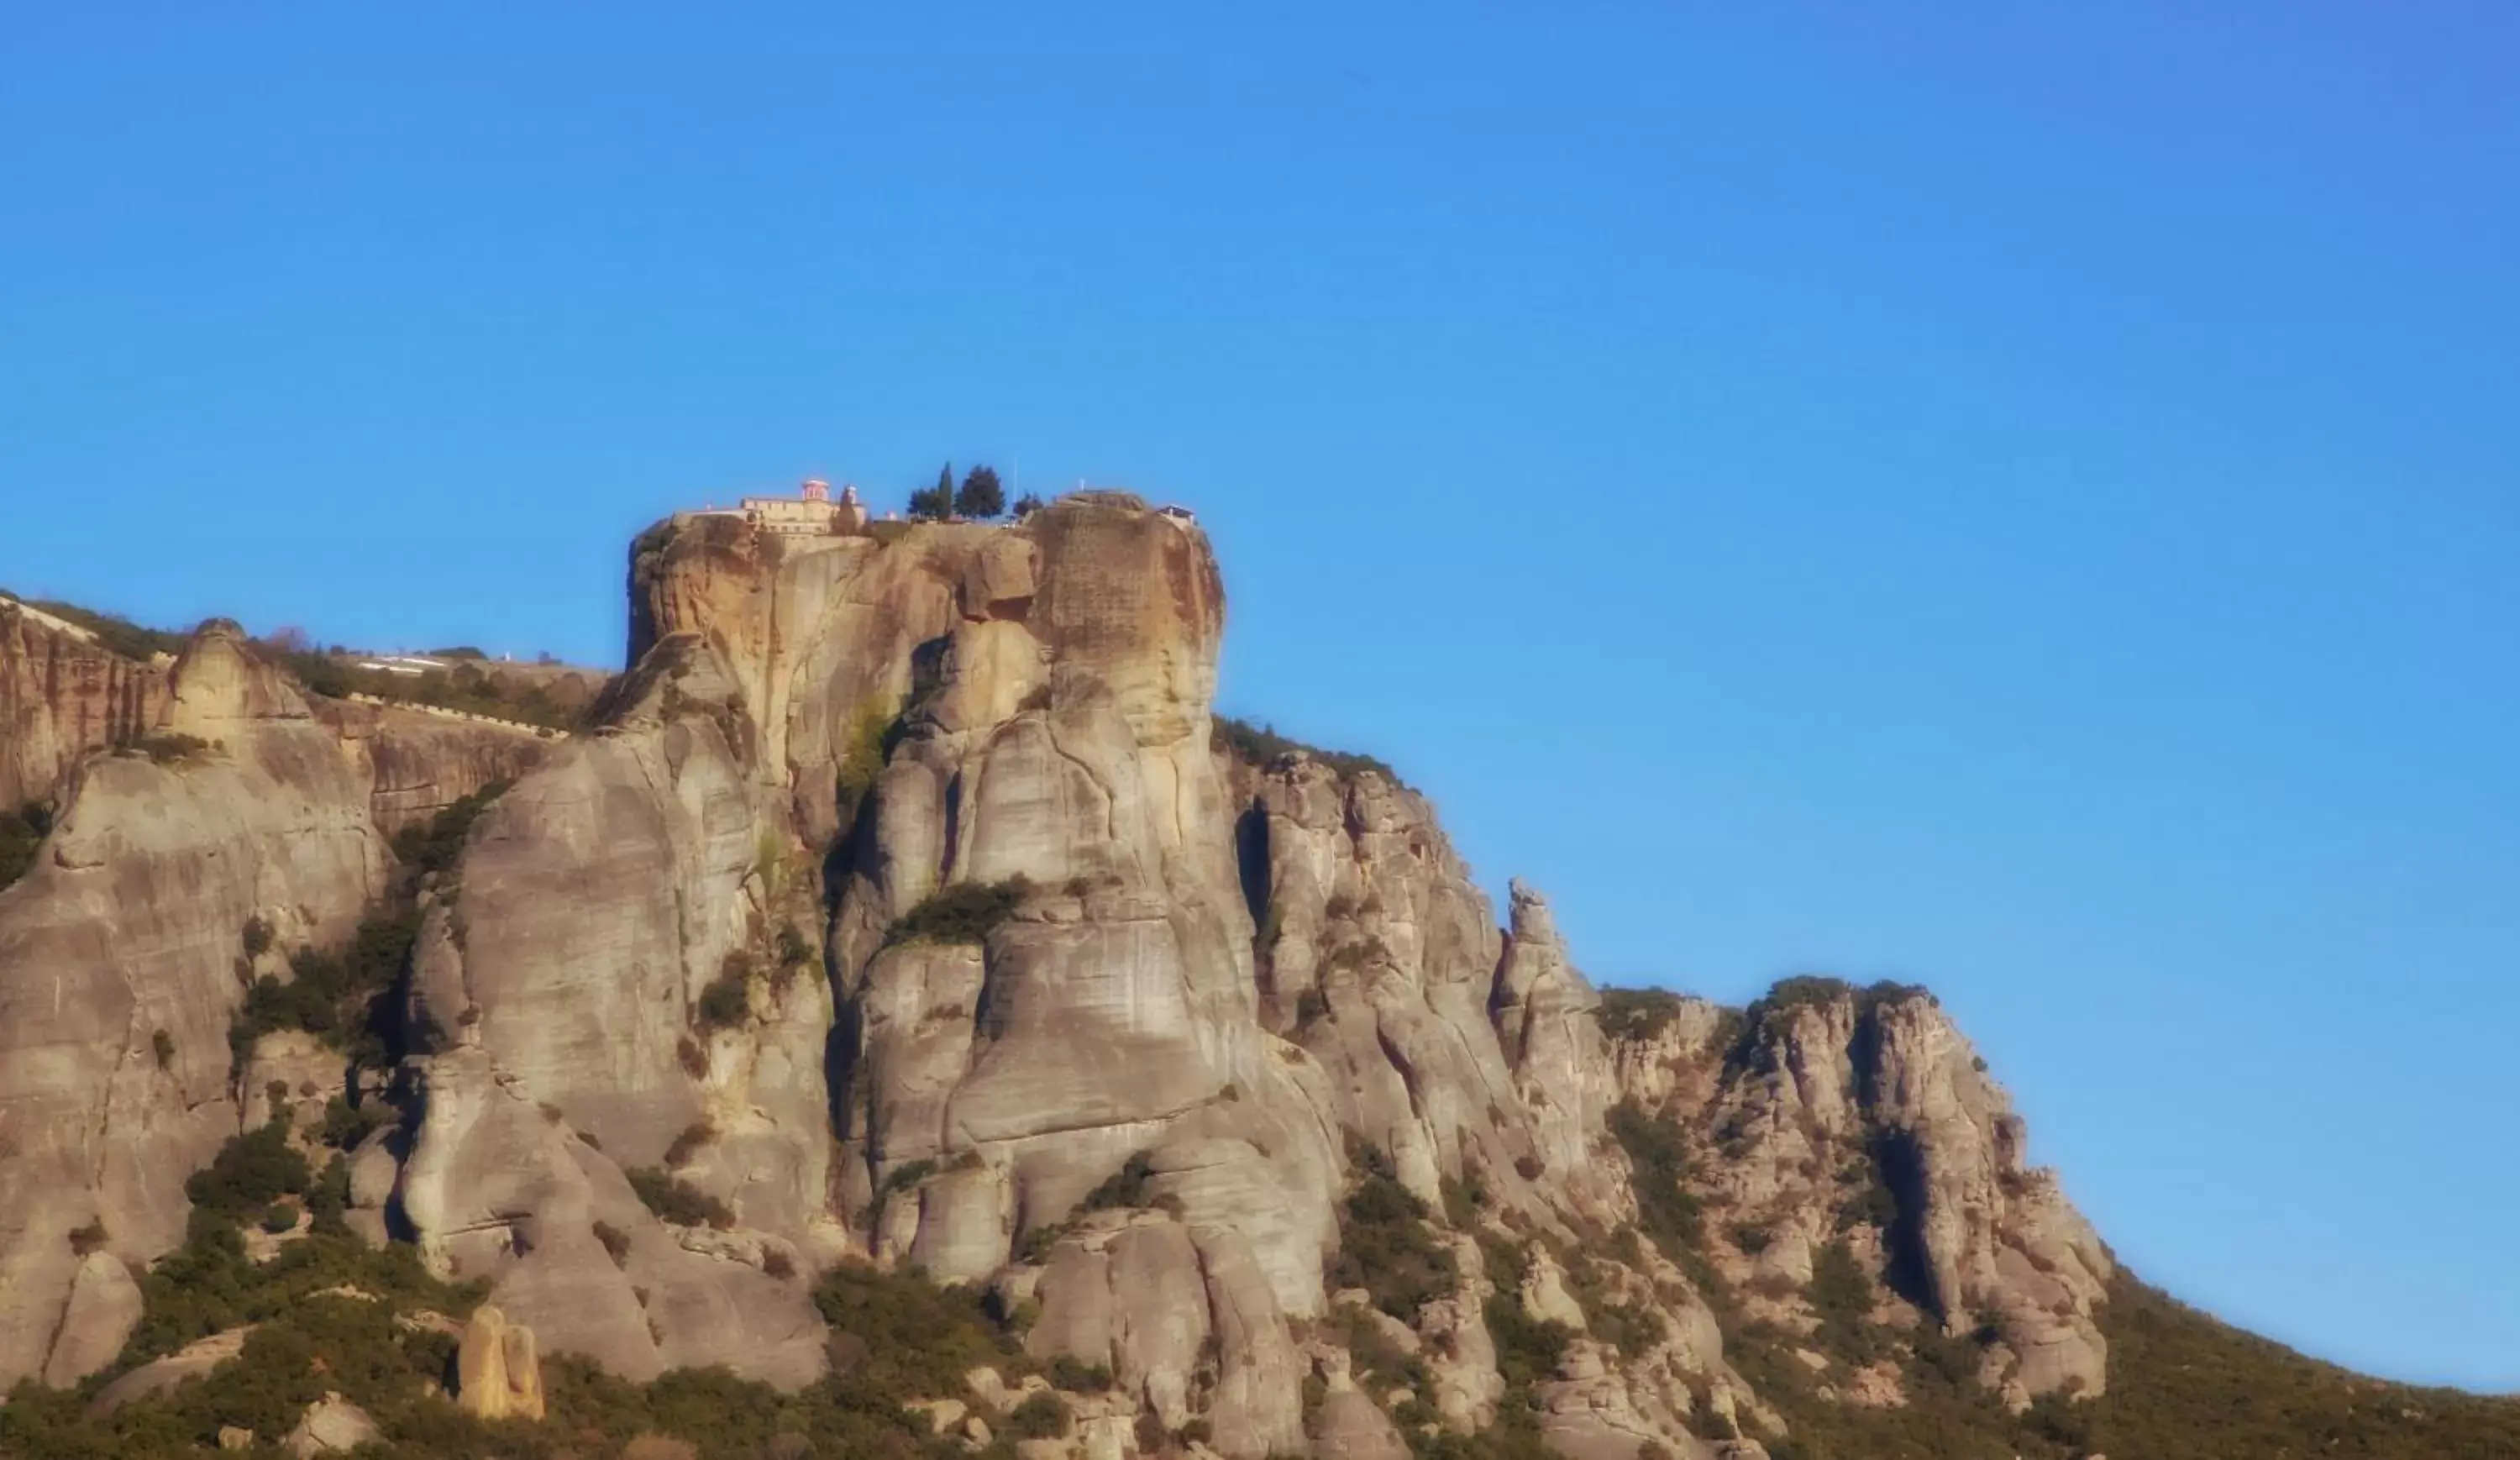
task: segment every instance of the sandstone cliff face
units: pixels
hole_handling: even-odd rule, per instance
[[[206,626],[172,670],[159,727],[214,743],[161,761],[137,753],[89,759],[75,769],[62,814],[32,872],[0,894],[0,1385],[33,1372],[57,1382],[75,1378],[111,1357],[139,1308],[129,1275],[181,1239],[187,1214],[183,1180],[239,1128],[229,1081],[228,1018],[241,999],[242,932],[249,918],[265,919],[283,946],[340,938],[383,884],[387,853],[367,815],[367,791],[293,691],[250,654],[232,625]],[[68,1234],[101,1222],[103,1248],[81,1258]]]
[[[1301,752],[1253,760],[1211,721],[1225,594],[1200,530],[1116,494],[1078,494],[1011,526],[884,524],[881,535],[786,540],[709,517],[650,531],[632,551],[632,667],[581,735],[554,740],[374,707],[305,703],[226,627],[208,629],[161,683],[0,618],[0,710],[17,716],[0,760],[68,794],[38,868],[0,902],[0,1373],[65,1381],[107,1361],[139,1307],[133,1273],[183,1230],[181,1181],[285,1079],[307,1118],[343,1080],[319,1042],[266,1036],[233,1092],[224,1038],[247,918],[270,921],[280,946],[338,939],[385,882],[385,835],[503,781],[451,866],[428,879],[402,1001],[414,1045],[393,1082],[402,1120],[350,1155],[351,1221],[374,1238],[407,1232],[440,1274],[480,1279],[540,1353],[580,1352],[634,1380],[708,1363],[796,1386],[827,1363],[811,1280],[834,1260],[912,1264],[1031,1315],[1030,1350],[1108,1366],[1117,1386],[1088,1426],[1104,1453],[1133,1447],[1130,1408],[1227,1456],[1405,1454],[1408,1433],[1519,1423],[1578,1460],[1754,1455],[1787,1426],[1736,1339],[1825,1346],[1822,1288],[1856,1268],[1869,1333],[1978,1335],[1984,1382],[2013,1402],[2106,1382],[2094,1310],[2111,1268],[2104,1250],[2025,1153],[2023,1126],[1942,1012],[1920,994],[1789,984],[1745,1015],[1676,997],[1603,1007],[1533,889],[1513,883],[1503,922],[1418,795],[1372,766]],[[1797,1347],[1835,1403],[1898,1403],[1897,1368]],[[211,748],[163,757],[93,753],[136,725],[197,737]],[[1338,1257],[1352,1243],[1440,1277],[1402,1292]],[[74,1253],[68,1234],[101,1215],[104,1248]],[[1701,1215],[1676,1246],[1673,1202]]]
[[[456,720],[409,707],[326,699],[310,700],[316,718],[336,736],[358,777],[371,788],[371,818],[388,836],[425,822],[458,801],[498,783],[513,782],[544,759],[555,741],[525,728],[476,721]]]
[[[1957,1336],[1986,1332],[1982,1377],[2017,1406],[2042,1393],[2097,1394],[2105,1385],[2106,1347],[2093,1317],[2114,1267],[2098,1238],[2064,1199],[2051,1173],[2028,1165],[2026,1129],[1966,1040],[1923,991],[1888,986],[1866,991],[1790,982],[1750,1011],[1746,1027],[1697,1000],[1679,1003],[1667,1027],[1623,1043],[1614,1060],[1620,1092],[1684,1129],[1700,1155],[1690,1185],[1707,1206],[1716,1263],[1757,1315],[1806,1324],[1817,1253],[1841,1241],[1879,1286],[1879,1312],[1896,1324],[1923,1324]]]
[[[61,794],[78,763],[88,754],[156,727],[167,697],[168,669],[121,658],[69,627],[48,621],[10,600],[0,598],[0,808],[52,799]]]
[[[422,1117],[398,1195],[428,1259],[453,1276],[492,1278],[499,1304],[554,1349],[584,1352],[632,1377],[723,1360],[748,1374],[796,1384],[820,1372],[821,1328],[801,1288],[767,1275],[770,1255],[822,1244],[828,1108],[821,1062],[831,1006],[819,980],[738,978],[742,1017],[706,1029],[696,1012],[705,989],[765,941],[785,890],[784,841],[749,771],[752,734],[728,702],[734,685],[711,649],[680,639],[652,652],[604,733],[567,742],[476,822],[457,875],[432,888],[414,961],[411,1017],[437,1045],[414,1070]],[[731,1233],[666,1226],[634,1195],[625,1171],[665,1165],[670,1152],[676,1174],[728,1203],[738,1222]],[[627,1235],[617,1259],[604,1231]]]

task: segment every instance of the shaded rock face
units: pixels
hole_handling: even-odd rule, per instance
[[[31,872],[0,894],[0,1384],[27,1374],[74,1379],[110,1358],[137,1313],[129,1274],[182,1239],[188,1209],[182,1182],[239,1128],[228,1081],[227,1021],[242,998],[243,929],[249,918],[265,919],[283,946],[343,938],[384,883],[388,854],[368,817],[368,790],[283,678],[257,661],[232,626],[208,626],[173,668],[159,727],[215,743],[163,764],[138,753],[90,758],[75,770],[65,809]],[[99,1222],[104,1246],[82,1258],[68,1234]]]
[[[71,629],[50,622],[11,601],[0,598],[0,808],[55,798],[67,790],[70,774],[86,755],[155,728],[167,701],[168,668],[124,659]]]
[[[2114,1268],[2103,1246],[2047,1171],[2028,1165],[2026,1128],[1968,1043],[1929,994],[1894,986],[1860,992],[1843,987],[1762,1001],[1743,1029],[1697,1001],[1682,1001],[1668,1027],[1620,1048],[1613,1059],[1619,1091],[1683,1127],[1704,1154],[1691,1184],[1708,1206],[1710,1227],[1738,1234],[1717,1245],[1716,1265],[1745,1290],[1752,1314],[1794,1320],[1810,1310],[1800,1298],[1775,1294],[1810,1285],[1821,1247],[1841,1241],[1877,1285],[1882,1309],[1958,1335],[1986,1334],[1984,1377],[2017,1406],[2042,1393],[2097,1394],[2105,1386],[2106,1346],[2094,1318]]]
[[[399,1203],[431,1263],[450,1275],[492,1278],[498,1302],[556,1348],[584,1352],[632,1377],[723,1360],[750,1376],[798,1384],[820,1372],[821,1329],[802,1287],[767,1276],[768,1253],[838,1245],[826,1214],[828,1101],[822,1064],[832,1006],[821,980],[757,976],[749,961],[795,899],[796,868],[748,757],[752,740],[722,663],[705,645],[678,639],[651,654],[603,733],[566,742],[476,822],[456,875],[431,890],[414,959],[410,1016],[436,1047],[414,1068],[422,1118],[400,1182]],[[625,1171],[668,1163],[676,1175],[725,1202],[749,1243],[719,1244],[658,1222],[632,1192]],[[708,1027],[698,1012],[704,991],[732,974],[741,1017]]]
[[[316,717],[336,735],[356,771],[371,788],[371,817],[388,835],[427,821],[457,801],[499,782],[512,782],[544,760],[554,741],[521,728],[476,721],[459,721],[401,707],[320,699],[311,702]]]

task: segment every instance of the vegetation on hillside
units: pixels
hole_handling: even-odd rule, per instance
[[[1598,990],[1599,1001],[1593,1012],[1604,1034],[1613,1039],[1650,1039],[1660,1034],[1676,1019],[1683,1004],[1680,996],[1666,989],[1603,987]]]
[[[498,665],[472,659],[459,660],[448,668],[410,674],[360,667],[356,662],[336,654],[264,643],[260,649],[313,694],[338,699],[357,693],[391,702],[458,710],[559,732],[576,728],[585,707],[562,701],[540,676],[501,671]]]
[[[0,811],[0,889],[5,889],[32,870],[40,844],[52,828],[53,811],[50,805],[39,801],[30,801],[14,811]]]
[[[61,601],[23,598],[0,589],[0,598],[16,598],[29,607],[92,632],[101,646],[117,656],[145,662],[159,653],[171,655],[180,653],[188,639],[184,633],[143,626],[123,616]]]
[[[1302,754],[1328,767],[1343,781],[1364,772],[1372,772],[1398,788],[1407,785],[1386,762],[1368,754],[1325,750],[1277,733],[1273,727],[1220,714],[1212,719],[1211,748],[1219,753],[1231,753],[1251,765],[1264,767],[1288,754]]]
[[[985,942],[988,934],[1012,915],[1031,890],[1026,880],[1019,876],[997,883],[955,883],[939,889],[893,922],[886,934],[886,943],[921,942],[950,944],[977,944]]]

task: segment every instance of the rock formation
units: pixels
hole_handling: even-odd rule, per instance
[[[457,1356],[457,1398],[467,1412],[484,1419],[541,1419],[546,1411],[537,1346],[532,1329],[508,1322],[498,1307],[485,1305],[477,1309],[465,1327]]]
[[[258,918],[287,945],[339,941],[382,886],[387,853],[368,815],[368,793],[291,686],[252,657],[233,625],[212,623],[197,636],[171,672],[159,729],[201,740],[91,757],[74,767],[67,803],[33,871],[0,894],[0,1376],[76,1377],[111,1357],[138,1308],[123,1293],[131,1273],[180,1239],[188,1213],[183,1180],[239,1128],[230,1079],[227,1022],[242,998],[243,929]]]
[[[2006,1401],[2101,1392],[2107,1254],[2025,1153],[2021,1123],[1943,1014],[1921,993],[1787,984],[1745,1016],[1675,997],[1602,999],[1577,970],[1540,893],[1514,882],[1503,923],[1419,796],[1377,765],[1265,742],[1212,718],[1224,588],[1201,530],[1119,493],[1078,493],[1011,525],[885,524],[828,538],[774,535],[722,516],[659,525],[632,548],[631,665],[580,734],[556,739],[304,697],[219,624],[159,672],[0,610],[0,767],[64,807],[33,871],[0,901],[0,1375],[68,1382],[108,1362],[139,1310],[134,1274],[184,1230],[183,1175],[281,1102],[303,1127],[338,1093],[391,1094],[389,1122],[344,1153],[349,1224],[375,1240],[407,1235],[436,1274],[490,1285],[461,1343],[460,1401],[484,1418],[541,1414],[537,1349],[580,1353],[632,1380],[711,1364],[792,1389],[829,1362],[812,1280],[836,1261],[872,1261],[987,1290],[1036,1359],[1106,1368],[1114,1385],[1076,1432],[1115,1455],[1152,1426],[1229,1456],[1406,1454],[1410,1434],[1516,1424],[1582,1460],[1754,1454],[1789,1421],[1747,1378],[1746,1333],[1850,1403],[1899,1403],[1894,1354],[1953,1335]],[[230,1072],[226,1032],[246,974],[286,972],[241,940],[250,919],[279,946],[338,943],[394,873],[390,836],[499,786],[454,855],[392,885],[419,890],[395,1069],[357,1068],[322,1038],[268,1033]]]
[[[97,642],[93,634],[0,597],[0,808],[55,798],[82,757],[155,728],[165,705],[167,666],[127,660]]]

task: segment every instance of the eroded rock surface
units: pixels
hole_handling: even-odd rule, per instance
[[[1212,718],[1225,593],[1201,530],[1121,494],[1081,493],[1012,525],[882,524],[849,535],[783,538],[722,516],[658,525],[632,550],[632,668],[569,738],[304,699],[227,625],[209,625],[175,665],[142,666],[0,606],[0,784],[64,803],[36,869],[0,899],[0,1373],[68,1383],[109,1361],[138,1312],[137,1274],[183,1232],[182,1178],[280,1097],[301,1129],[338,1094],[392,1095],[385,1125],[347,1155],[350,1225],[375,1240],[408,1234],[436,1272],[492,1286],[461,1346],[462,1401],[486,1417],[540,1414],[539,1354],[578,1352],[632,1380],[713,1363],[786,1387],[811,1382],[829,1361],[812,1281],[841,1257],[916,1266],[1028,1315],[1034,1356],[1108,1367],[1114,1385],[1039,1453],[1128,1453],[1143,1421],[1223,1456],[1405,1454],[1413,1434],[1470,1433],[1508,1415],[1579,1460],[1755,1454],[1786,1422],[1742,1376],[1725,1325],[1748,1319],[1843,1403],[1901,1403],[1895,1362],[1830,1356],[1826,1325],[1860,1322],[1884,1352],[1930,1333],[1979,1337],[1985,1382],[2015,1404],[2106,1382],[2094,1312],[2110,1271],[2104,1249],[2025,1152],[2023,1125],[1943,1013],[1918,992],[1787,985],[1746,1015],[1688,999],[1603,1001],[1576,967],[1543,895],[1513,882],[1502,919],[1418,795],[1374,763],[1274,746]],[[348,1071],[333,1046],[292,1030],[261,1036],[231,1080],[226,1027],[248,976],[285,967],[240,946],[249,918],[280,947],[338,942],[386,882],[387,836],[504,782],[453,860],[422,883],[399,1069]],[[985,1442],[983,1418],[937,1394],[938,1427]],[[146,730],[196,738],[143,753],[103,753]],[[1352,1243],[1391,1270],[1325,1274]]]
[[[368,790],[285,679],[257,661],[233,625],[210,624],[173,666],[159,729],[208,742],[195,751],[108,754],[82,762],[33,871],[0,894],[0,1384],[29,1374],[73,1379],[112,1356],[136,1310],[107,1294],[182,1238],[188,1207],[182,1184],[238,1127],[225,1030],[242,994],[243,929],[259,917],[285,945],[340,940],[383,885],[389,856],[368,816]],[[70,1233],[97,1228],[99,1249],[84,1256],[72,1249]]]

